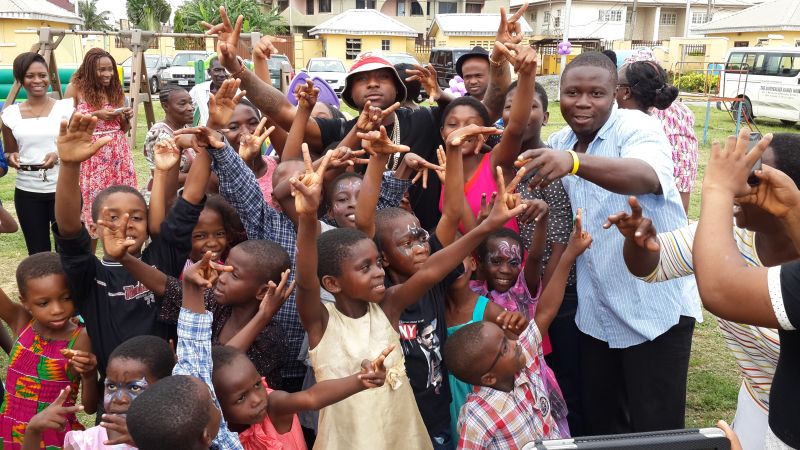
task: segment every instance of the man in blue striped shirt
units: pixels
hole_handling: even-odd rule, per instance
[[[636,195],[658,229],[671,230],[685,225],[687,220],[674,180],[670,148],[659,121],[639,111],[617,109],[614,102],[617,85],[617,70],[607,57],[599,52],[580,54],[566,67],[561,80],[560,107],[568,126],[551,136],[546,144],[552,149],[535,149],[523,153],[518,164],[537,171],[531,180],[531,186],[544,185],[561,178],[569,196],[573,210],[584,209],[584,226],[595,238],[593,248],[577,259],[578,308],[576,322],[581,332],[581,363],[586,433],[605,434],[684,428],[686,382],[694,323],[703,319],[694,279],[687,278],[656,284],[648,284],[632,276],[626,268],[621,250],[624,240],[619,234],[601,229],[608,216],[627,207],[627,196]]]

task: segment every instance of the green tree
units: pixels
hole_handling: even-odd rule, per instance
[[[128,18],[132,25],[136,28],[149,31],[160,31],[161,25],[168,22],[172,10],[170,4],[165,0],[127,0],[126,7]]]
[[[111,31],[112,27],[108,23],[110,12],[106,10],[98,13],[96,2],[96,0],[79,0],[78,8],[80,17],[84,20],[83,29],[97,31]]]
[[[243,25],[243,32],[259,31],[263,34],[279,34],[285,32],[286,28],[277,8],[264,12],[256,1],[250,0],[227,0],[223,3],[229,16],[233,20],[240,15],[244,16]],[[174,20],[174,32],[201,33],[207,31],[201,26],[202,21],[214,24],[222,22],[219,12],[220,0],[189,0],[176,10]]]

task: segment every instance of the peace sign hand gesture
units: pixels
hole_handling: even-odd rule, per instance
[[[367,100],[362,111],[359,116],[355,126],[356,130],[360,132],[367,132],[379,129],[384,119],[395,112],[400,106],[399,102],[394,103],[384,110],[382,110],[378,107],[372,106],[371,101]]]
[[[303,158],[305,163],[305,171],[299,178],[293,177],[289,179],[291,186],[291,194],[295,199],[295,204],[296,212],[300,215],[313,215],[315,218],[320,205],[322,186],[324,175],[331,157],[331,152],[326,153],[315,172],[307,144],[303,142],[302,147]]]
[[[276,126],[271,126],[265,130],[264,128],[267,122],[267,117],[262,117],[262,118],[252,135],[247,133],[242,135],[240,138],[239,154],[242,159],[247,162],[251,161],[261,154],[261,148],[267,138],[274,130]]]
[[[60,392],[58,396],[49,406],[39,413],[34,416],[29,422],[26,429],[26,436],[40,436],[44,430],[53,430],[64,431],[66,424],[67,416],[71,415],[83,410],[83,406],[64,406],[65,401],[68,399],[72,388],[68,386]]]
[[[219,10],[222,21],[222,24],[213,25],[203,21],[201,25],[207,29],[206,35],[217,35],[219,39],[217,46],[218,54],[220,63],[232,74],[238,74],[243,68],[237,57],[236,53],[238,48],[239,38],[242,28],[243,20],[243,16],[239,15],[234,26],[232,26],[224,6],[220,6]]]
[[[517,12],[509,19],[507,19],[505,8],[501,7],[500,10],[500,24],[496,36],[496,41],[503,43],[507,42],[517,44],[521,42],[523,37],[522,27],[519,21],[522,16],[528,7],[528,3],[523,3]]]
[[[496,168],[498,189],[497,194],[498,199],[494,203],[490,212],[486,219],[478,226],[487,226],[492,230],[496,230],[501,228],[511,219],[525,211],[527,205],[519,201],[519,194],[510,194],[507,192],[502,170],[499,166]]]
[[[233,272],[233,266],[227,266],[216,263],[211,260],[214,256],[213,252],[207,251],[198,262],[192,265],[184,271],[184,285],[190,284],[203,289],[208,289],[212,288],[218,277],[220,272]]]
[[[136,241],[128,237],[127,234],[129,219],[129,215],[127,212],[115,220],[108,207],[103,207],[102,219],[97,221],[97,225],[102,226],[103,244],[105,254],[114,261],[120,261],[128,252],[130,247],[136,245]]]
[[[259,306],[258,314],[260,314],[264,317],[273,317],[289,297],[295,286],[294,280],[287,286],[288,279],[291,271],[288,269],[282,273],[280,281],[277,287],[273,281],[268,282],[268,289]]]
[[[232,116],[236,106],[246,94],[244,90],[237,92],[242,81],[238,79],[227,79],[222,84],[216,94],[211,94],[208,108],[209,112],[209,118],[206,126],[212,129],[218,129],[222,128],[228,124]]]
[[[631,212],[621,211],[615,214],[609,215],[607,221],[603,226],[604,229],[610,229],[614,224],[626,240],[634,242],[637,246],[652,252],[657,252],[661,249],[657,236],[657,231],[651,220],[643,215],[643,211],[636,197],[630,195],[628,202],[631,207]]]

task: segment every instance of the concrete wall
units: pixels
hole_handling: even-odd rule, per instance
[[[322,35],[319,40],[322,41],[319,46],[324,48],[324,56],[332,58],[338,58],[349,68],[355,61],[346,59],[346,39],[361,39],[361,52],[374,51],[381,51],[382,40],[389,40],[391,48],[387,51],[392,52],[406,52],[410,41],[413,47],[413,38],[400,37],[396,36],[369,36],[347,35]],[[304,45],[309,40],[303,40]]]
[[[294,34],[295,58],[295,68],[298,69],[305,67],[309,59],[316,57],[325,57],[323,49],[324,40],[322,38],[318,39],[304,39],[302,34]]]
[[[797,41],[800,41],[800,32],[796,31],[788,31],[784,32],[759,32],[737,33],[718,33],[708,34],[708,36],[720,37],[727,38],[728,42],[728,49],[733,48],[736,42],[748,42],[748,46],[754,46],[758,43],[759,39],[768,39],[770,35],[777,36],[781,36],[784,38],[770,39],[767,45],[774,46],[796,46]]]

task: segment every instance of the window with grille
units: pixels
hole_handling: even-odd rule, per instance
[[[438,13],[441,14],[450,14],[457,13],[457,2],[439,2]]]
[[[397,16],[401,16],[401,17],[406,15],[406,5],[405,0],[397,0],[396,15]]]
[[[621,22],[622,18],[622,10],[598,10],[599,14],[598,21],[601,22]]]
[[[703,11],[701,12],[693,12],[692,14],[691,23],[694,24],[701,24],[705,23],[709,21],[708,18],[707,12]]]
[[[391,49],[391,41],[385,39],[381,41],[381,50],[384,51],[390,51]]]
[[[662,12],[660,18],[660,25],[675,25],[677,22],[677,13],[671,12]]]
[[[417,1],[412,1],[411,4],[411,16],[423,16],[423,11],[421,6],[419,2]]]
[[[346,41],[346,60],[352,60],[356,59],[361,52],[361,43],[362,43],[360,38],[347,38]]]
[[[376,0],[356,0],[356,9],[375,9],[376,7]]]
[[[466,3],[465,8],[465,12],[471,14],[477,14],[481,13],[483,4],[481,3]]]
[[[331,11],[331,0],[319,0],[319,13],[330,13]]]
[[[543,23],[548,26],[551,20],[551,12],[549,11],[546,11],[544,12]]]

